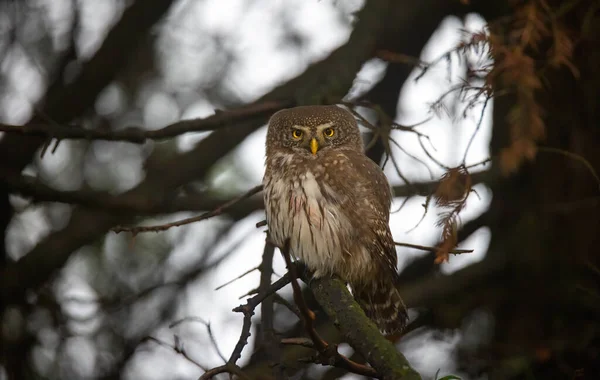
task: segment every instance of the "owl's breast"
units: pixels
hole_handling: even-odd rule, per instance
[[[291,175],[279,171],[264,177],[264,188],[265,206],[270,236],[274,243],[281,247],[285,244],[286,239],[290,238],[290,247],[291,253],[304,262],[317,276],[325,274],[336,274],[341,275],[340,271],[345,267],[351,256],[353,235],[352,226],[349,219],[340,207],[339,203],[332,201],[336,196],[326,182],[322,181],[320,172],[315,176],[311,170]]]

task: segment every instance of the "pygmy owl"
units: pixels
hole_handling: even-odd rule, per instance
[[[383,333],[390,334],[403,329],[407,319],[407,312],[397,288],[397,259],[395,247],[389,228],[389,211],[392,197],[389,185],[382,169],[365,155],[357,123],[351,113],[337,106],[304,106],[279,111],[272,116],[269,122],[266,143],[266,172],[263,180],[265,206],[270,239],[280,248],[290,238],[290,253],[305,263],[315,277],[336,276],[350,284],[355,299]]]

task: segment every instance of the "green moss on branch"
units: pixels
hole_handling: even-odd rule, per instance
[[[340,280],[329,278],[311,279],[309,285],[316,299],[324,310],[347,339],[350,345],[357,351],[364,356],[369,363],[381,374],[383,379],[388,380],[402,379],[409,380],[421,379],[419,373],[414,370],[403,355],[396,350],[395,346],[382,335],[372,321],[368,318],[349,292],[346,286]]]

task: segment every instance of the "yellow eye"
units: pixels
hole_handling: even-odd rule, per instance
[[[302,131],[298,129],[294,129],[292,133],[293,138],[298,139],[300,139],[303,135],[303,131]]]
[[[324,130],[324,132],[325,136],[330,137],[334,136],[335,132],[333,128],[328,128]]]

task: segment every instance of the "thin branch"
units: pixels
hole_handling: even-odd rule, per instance
[[[311,339],[305,338],[283,338],[282,340],[281,338],[281,343],[285,345],[295,345],[313,349],[315,349],[315,345],[313,341]]]
[[[215,114],[208,117],[180,121],[157,130],[147,130],[141,127],[128,127],[119,130],[101,129],[88,129],[77,126],[67,126],[54,123],[44,124],[39,123],[19,125],[0,124],[0,132],[39,136],[49,138],[54,138],[59,140],[68,139],[102,140],[111,141],[121,141],[142,144],[149,140],[164,140],[192,132],[210,131],[255,117],[263,117],[291,105],[291,102],[273,101],[263,101],[227,111],[215,110]]]
[[[300,312],[296,306],[280,295],[276,293],[273,296],[273,298],[274,302],[279,304],[285,307],[297,316],[299,320],[302,320],[302,316]]]
[[[206,380],[211,379],[215,376],[222,373],[227,373],[234,374],[246,380],[251,380],[250,377],[245,374],[240,367],[234,364],[227,363],[227,364],[217,367],[207,371],[201,376],[200,376],[198,380]]]
[[[486,96],[477,125],[475,130],[471,136],[468,143],[463,157],[462,164],[466,166],[466,161],[468,153],[472,144],[482,125],[486,110],[488,104],[491,99],[491,96]]]
[[[265,298],[261,305],[261,317],[262,339],[274,376],[278,380],[285,380],[284,367],[281,358],[281,352],[279,343],[275,335],[274,324],[274,301],[273,294]],[[271,283],[271,279],[273,272],[273,259],[275,248],[269,241],[268,235],[266,237],[262,258],[262,262],[260,266],[261,274],[259,288],[259,293],[268,289]]]
[[[240,275],[231,280],[230,280],[214,289],[216,291],[221,289],[244,277],[249,274],[261,268],[260,266],[256,266],[256,267],[250,269],[246,271]]]
[[[227,363],[236,363],[239,358],[241,357],[241,353],[246,345],[251,334],[250,330],[251,328],[251,319],[254,314],[254,308],[243,307],[242,312],[244,316],[243,321],[242,330],[240,334],[240,337]]]
[[[391,147],[389,143],[389,135],[387,135],[388,139],[382,139],[387,155],[390,158],[393,165],[399,177],[404,181],[407,186],[413,186],[412,182],[403,174],[397,161],[396,160],[395,156],[393,155]],[[384,164],[382,168],[386,166]]]
[[[413,244],[407,243],[395,242],[394,241],[395,245],[400,246],[417,249],[430,252],[437,252],[439,248],[420,245]],[[453,249],[448,252],[454,254],[472,253],[475,250],[469,249]]]
[[[198,322],[202,324],[207,328],[207,332],[214,348],[220,358],[223,362],[227,362],[227,360],[220,350],[217,342],[212,330],[211,324],[198,317],[186,317],[176,321],[167,326],[171,329],[183,323],[190,322]]]
[[[433,161],[436,165],[445,170],[449,170],[450,168],[442,163],[434,157],[433,156],[425,146],[422,140],[422,136],[418,136],[418,141],[422,149],[429,159]]]
[[[157,338],[150,336],[146,337],[141,341],[148,341],[156,343],[164,347],[172,349],[175,352],[179,354],[187,360],[201,369],[207,371],[206,367],[201,364],[194,359],[189,356],[180,341],[176,334],[175,339],[176,344],[172,345]]]
[[[251,319],[254,314],[254,310],[263,300],[289,283],[290,277],[288,273],[277,281],[269,286],[265,289],[261,289],[257,295],[247,300],[246,304],[237,307],[232,310],[235,312],[240,312],[244,314],[242,329],[237,343],[229,359],[225,365],[214,368],[203,374],[198,380],[210,379],[214,376],[221,373],[232,373],[247,379],[248,377],[242,371],[236,363],[239,359],[244,348],[247,344],[251,333]]]
[[[434,176],[433,172],[427,163],[415,156],[409,152],[403,147],[393,138],[389,134],[388,138],[393,144],[405,154],[412,159],[421,164],[427,169],[430,175],[430,178],[433,178]]]
[[[295,267],[292,262],[289,251],[289,239],[288,239],[285,246],[281,251],[283,257],[291,275],[291,282],[294,296],[294,300],[300,311],[307,331],[310,337],[319,351],[324,351],[328,348],[328,344],[320,338],[314,327],[315,315],[307,306],[300,287],[297,280],[297,274],[295,270]]]
[[[234,312],[243,312],[245,308],[255,308],[267,297],[272,294],[276,292],[290,283],[290,276],[289,272],[283,276],[275,282],[270,285],[264,292],[260,292],[254,296],[247,300],[246,305],[241,305],[233,309]],[[299,266],[301,265],[295,264]]]
[[[127,227],[117,226],[111,229],[116,233],[125,232],[131,232],[134,236],[141,232],[155,232],[164,231],[170,228],[184,225],[208,219],[220,215],[236,204],[256,194],[262,190],[262,184],[251,189],[245,193],[227,202],[213,210],[194,217],[188,218],[174,222],[160,225],[150,226],[145,226]]]

